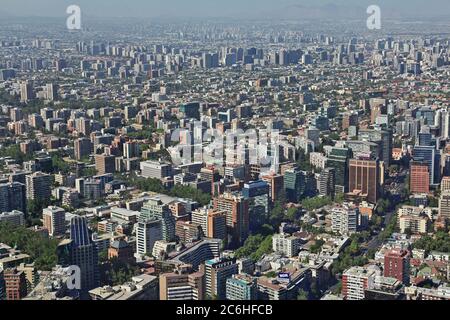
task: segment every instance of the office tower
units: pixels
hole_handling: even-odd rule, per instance
[[[349,235],[358,231],[358,224],[359,212],[358,208],[346,203],[342,205],[333,207],[331,212],[332,226],[332,231],[338,233],[342,235]]]
[[[200,103],[196,102],[191,102],[193,103],[188,103],[180,105],[179,110],[180,112],[184,114],[186,118],[191,118],[195,119],[200,120]]]
[[[440,156],[441,156],[440,152],[436,150],[435,146],[422,146],[416,145],[413,150],[413,157],[414,161],[420,162],[424,163],[428,165],[428,169],[430,185],[435,185],[439,183],[440,177]]]
[[[303,198],[308,197],[312,197],[316,195],[317,187],[317,183],[314,176],[313,172],[308,172],[302,171],[297,168],[289,169],[284,172],[284,189],[286,193],[286,197],[287,201],[296,203],[300,203]]]
[[[226,299],[231,300],[250,301],[257,300],[257,282],[256,278],[254,278],[248,275],[238,274],[234,274],[232,277],[227,279],[226,284]]]
[[[401,250],[397,249],[395,250],[391,250],[385,253],[384,258],[384,276],[387,277],[395,278],[407,286],[409,284],[410,276],[410,253],[406,250]]]
[[[115,156],[111,155],[103,154],[99,154],[101,155],[95,155],[95,166],[98,174],[101,175],[108,173],[114,173],[115,171]]]
[[[279,200],[283,193],[284,185],[284,177],[281,175],[269,175],[265,176],[262,176],[262,180],[267,182],[268,183],[270,192],[269,191],[270,198],[272,202],[277,202],[275,201]]]
[[[335,190],[336,194],[340,193],[344,193],[348,191],[348,163],[352,153],[350,149],[344,148],[336,148],[334,147],[330,153],[329,158],[328,156],[327,166],[335,169],[335,185],[336,183]]]
[[[57,87],[55,84],[51,83],[50,83],[45,86],[45,91],[46,99],[50,101],[53,101],[57,99]]]
[[[89,136],[91,133],[91,120],[83,117],[81,118],[77,118],[75,121],[75,127],[77,132],[82,134],[85,136]]]
[[[26,103],[33,99],[34,97],[33,85],[32,82],[27,81],[20,83],[20,101],[24,103]]]
[[[426,194],[430,193],[430,183],[429,166],[425,163],[417,162],[412,160],[410,167],[410,192],[414,194],[421,194],[426,193]]]
[[[81,291],[86,292],[98,286],[98,253],[95,245],[91,239],[89,233],[87,221],[85,217],[75,216],[71,219],[70,226],[70,240],[72,241],[71,248],[71,263],[79,267],[81,274]]]
[[[139,144],[135,142],[130,142],[130,141],[123,144],[123,154],[124,158],[131,158],[138,157],[139,155]]]
[[[145,255],[152,255],[153,249],[155,242],[163,239],[162,231],[161,220],[153,219],[148,219],[141,222],[136,223],[136,253],[137,257],[141,257]]]
[[[141,221],[146,221],[146,219],[156,219],[161,221],[162,240],[169,242],[175,241],[175,219],[170,210],[168,205],[164,204],[159,198],[154,198],[146,202],[142,208],[140,217]]]
[[[366,269],[364,267],[354,266],[344,272],[342,278],[342,294],[346,300],[361,300],[365,299],[365,290],[373,288],[376,275],[375,271]]]
[[[0,184],[0,212],[10,212],[16,210],[21,212],[26,213],[26,188],[24,184],[17,182],[11,182],[13,183]]]
[[[205,300],[205,276],[202,271],[196,272],[192,271],[192,265],[179,265],[175,271],[171,273],[166,273],[160,274],[159,281],[160,300]]]
[[[51,186],[52,182],[51,175],[40,172],[36,172],[26,176],[26,197],[28,200],[47,201],[51,198]]]
[[[269,212],[269,186],[266,181],[259,180],[261,181],[254,181],[244,184],[242,192],[244,199],[248,200],[249,206],[249,214],[253,217],[267,216]]]
[[[85,137],[81,138],[79,138],[74,141],[74,152],[75,158],[76,160],[80,160],[84,158],[84,157],[88,157],[92,152],[93,147],[92,144],[91,140]]]
[[[81,180],[78,182],[80,182],[78,186],[81,190],[82,188],[83,193],[81,193],[84,198],[88,200],[94,200],[94,201],[102,197],[102,196],[104,192],[104,188],[101,180],[99,179],[85,179],[81,184]]]
[[[227,233],[230,239],[227,243],[238,246],[242,245],[247,238],[249,233],[249,205],[248,201],[244,197],[240,197],[229,193],[226,193],[214,198],[214,210],[219,211],[224,211],[226,214],[227,229]]]
[[[27,285],[26,276],[24,271],[20,271],[15,268],[13,269],[8,269],[4,270],[3,275],[5,283],[6,299],[10,301],[15,301],[20,300],[26,297],[27,293]]]
[[[367,161],[361,160],[351,159],[349,163],[349,191],[354,193],[359,191],[363,196],[367,196],[367,200],[372,203],[377,203],[379,194],[380,184],[380,178],[379,163],[377,160],[373,161]]]
[[[161,163],[157,161],[144,161],[146,162],[141,162],[140,165],[141,175],[145,178],[163,179],[167,177],[171,176],[172,170],[172,165],[168,164]]]
[[[319,180],[319,194],[326,197],[330,197],[334,200],[335,194],[335,169],[333,168],[325,168],[320,175]]]
[[[227,278],[229,278],[233,275],[238,273],[238,266],[235,259],[223,258],[217,258],[206,261],[199,270],[204,271],[205,276],[206,290],[206,295],[212,298],[216,298],[220,300],[224,300],[226,296],[226,284]]]
[[[446,219],[450,219],[450,191],[443,191],[441,195],[439,201],[439,212],[440,216]]]
[[[381,144],[380,161],[383,161],[386,168],[390,166],[392,155],[392,130],[367,129],[360,129],[358,135],[359,140],[364,141],[368,141]]]
[[[224,212],[218,212],[211,210],[208,212],[207,219],[207,231],[206,236],[209,238],[219,239],[224,240],[227,238],[227,234],[226,213]]]
[[[61,208],[53,206],[43,209],[43,221],[44,221],[43,225],[48,231],[50,236],[54,237],[64,235],[66,230],[65,215],[65,210]]]

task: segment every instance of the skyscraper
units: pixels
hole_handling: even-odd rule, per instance
[[[351,159],[349,163],[349,191],[351,192],[358,191],[362,193],[362,195],[367,196],[367,200],[372,203],[377,203],[379,194],[380,184],[380,178],[379,163],[377,160],[373,161],[369,161],[361,160]]]
[[[156,241],[163,239],[162,233],[161,220],[153,219],[146,219],[148,220],[138,222],[136,225],[136,253],[137,259],[147,254],[149,255],[153,252],[153,248]]]
[[[114,173],[115,171],[115,156],[111,155],[103,154],[99,155],[95,155],[95,163],[96,169],[99,175],[100,175],[108,173]]]
[[[11,182],[13,183],[0,184],[0,212],[10,212],[14,210],[20,211],[24,213],[26,212],[26,188],[24,184],[17,182]]]
[[[425,163],[418,162],[416,161],[412,161],[410,167],[410,192],[414,194],[416,193],[423,194],[423,193],[428,194],[430,191],[430,183],[429,166]]]
[[[53,237],[55,236],[59,236],[64,234],[66,230],[65,217],[65,210],[54,206],[43,209],[43,218],[44,222],[43,224],[45,228],[49,231],[49,235]]]
[[[20,83],[20,93],[21,99],[20,97],[21,102],[27,103],[28,102],[34,98],[33,86],[32,82],[27,81]]]
[[[319,180],[319,194],[323,196],[327,196],[333,198],[334,198],[335,194],[335,169],[333,168],[325,168],[320,175]]]
[[[175,219],[170,210],[168,205],[164,204],[159,198],[155,197],[144,204],[141,210],[141,215],[140,217],[141,221],[145,221],[148,219],[153,219],[160,220],[161,222],[162,240],[170,242],[175,240]]]
[[[79,267],[81,274],[81,291],[86,292],[98,286],[98,253],[96,247],[90,237],[86,217],[74,216],[71,220],[70,226],[71,252],[71,263]]]
[[[235,274],[238,274],[238,266],[234,259],[222,258],[218,258],[206,261],[204,265],[202,265],[201,269],[205,274],[206,290],[206,294],[210,297],[215,297],[220,300],[224,300],[226,296],[226,282],[228,278]]]
[[[36,172],[26,176],[26,195],[27,199],[32,200],[44,200],[46,201],[50,199],[51,195],[51,175],[40,172]]]
[[[328,157],[327,166],[335,169],[335,189],[336,193],[344,193],[348,191],[348,162],[351,156],[351,150],[346,148],[338,148],[334,147]]]
[[[92,152],[92,144],[91,140],[85,137],[81,138],[79,138],[74,141],[74,152],[75,158],[76,160],[80,160],[85,157],[90,155]]]
[[[214,209],[217,211],[223,211],[226,213],[227,233],[230,239],[229,243],[235,245],[240,245],[247,239],[249,232],[249,205],[248,201],[243,197],[229,193],[224,194],[214,198]]]

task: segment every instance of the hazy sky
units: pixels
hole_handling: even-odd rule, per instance
[[[54,17],[58,16],[65,17],[65,10],[69,4],[76,4],[80,6],[84,15],[94,17],[199,17],[278,18],[333,17],[335,14],[337,18],[348,17],[361,18],[365,19],[365,9],[371,4],[378,4],[386,16],[400,17],[435,16],[450,16],[450,0],[0,0],[0,15],[16,16],[33,16]]]

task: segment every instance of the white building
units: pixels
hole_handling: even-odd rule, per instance
[[[297,237],[282,233],[283,234],[277,234],[273,236],[272,241],[272,247],[274,252],[282,253],[283,254],[288,257],[292,257],[297,256],[298,253],[300,249],[301,243],[301,239]]]
[[[357,232],[359,212],[358,208],[349,205],[344,203],[342,206],[337,206],[333,208],[331,213],[332,221],[332,231],[339,233],[342,235],[346,235],[351,234]]]

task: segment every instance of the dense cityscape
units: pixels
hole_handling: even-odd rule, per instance
[[[0,300],[450,300],[450,107],[450,20],[384,21],[381,30],[369,30],[363,13],[360,21],[324,21],[193,19],[84,19],[80,30],[69,30],[65,18],[7,18],[0,20]]]

